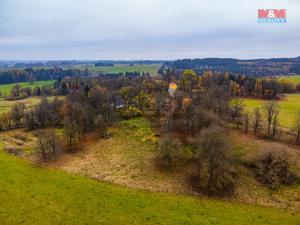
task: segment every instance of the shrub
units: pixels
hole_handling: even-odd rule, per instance
[[[142,112],[137,108],[133,106],[128,106],[130,107],[120,109],[119,114],[120,112],[120,117],[124,119],[127,119],[134,118],[142,116]]]
[[[181,144],[179,140],[175,138],[170,135],[164,135],[160,140],[158,146],[159,151],[162,158],[168,167],[169,166],[173,163],[172,162],[174,157],[178,152],[181,146]]]
[[[52,130],[50,131],[39,131],[37,134],[37,151],[40,155],[43,161],[49,161],[57,158],[61,152],[61,145],[58,137],[54,131]]]
[[[270,151],[264,154],[263,154],[257,162],[254,168],[255,168],[255,173],[257,180],[271,188],[275,188],[281,185],[281,184],[285,185],[289,185],[294,184],[297,178],[296,175],[291,172],[289,166],[289,162],[287,156],[285,155],[281,152],[272,152]]]
[[[299,91],[300,91],[300,84],[299,82],[296,86],[296,90]]]

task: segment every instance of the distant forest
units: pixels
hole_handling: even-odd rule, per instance
[[[167,62],[163,65],[179,70],[192,69],[198,73],[202,73],[207,70],[217,71],[222,72],[226,72],[245,75],[250,76],[275,76],[279,75],[300,74],[300,56],[295,58],[282,58],[262,59],[242,60],[230,58],[214,58],[192,59],[184,59],[176,60],[171,62]]]
[[[71,77],[78,76],[86,76],[90,75],[88,70],[81,71],[78,69],[72,69],[64,70],[60,68],[46,69],[38,69],[29,68],[22,70],[16,69],[0,72],[0,84],[6,84],[24,82],[38,81],[53,80],[59,80],[67,76]]]
[[[59,82],[66,77],[84,77],[107,76],[121,76],[130,77],[149,76],[149,74],[140,73],[139,71],[114,74],[110,73],[111,74],[96,73],[90,72],[87,68],[83,70],[77,69],[64,69],[60,68],[44,69],[28,68],[23,70],[19,69],[14,69],[0,72],[0,84],[7,84],[24,82],[41,81],[52,80],[56,80]]]
[[[89,63],[94,66],[111,66],[117,63],[131,63],[145,65],[151,65],[159,62],[163,65],[158,72],[161,76],[166,68],[172,68],[178,76],[180,74],[187,69],[192,69],[199,75],[203,74],[206,71],[223,72],[227,72],[233,75],[242,75],[254,77],[271,76],[285,75],[300,74],[300,57],[295,58],[284,58],[262,59],[241,60],[230,58],[214,58],[192,59],[183,59],[172,61],[168,61],[164,62],[160,61],[143,60],[139,61],[60,61],[30,62],[8,62],[0,61],[0,67],[5,68],[2,72],[0,69],[0,84],[4,84],[35,81],[54,80],[60,80],[66,77],[73,77],[90,76],[92,77],[104,75],[103,73],[98,73],[92,72],[87,69],[77,68],[75,66]],[[121,74],[113,74],[113,75],[136,76],[140,75],[138,71],[134,72],[125,72]],[[63,67],[67,65],[71,67]]]
[[[62,60],[40,61],[1,61],[0,59],[0,68],[20,68],[43,67],[52,67],[75,66],[79,65],[94,66],[113,66],[117,64],[135,64],[142,65],[161,64],[165,62],[166,61],[158,60]]]

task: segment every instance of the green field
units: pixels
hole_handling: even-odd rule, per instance
[[[279,118],[280,126],[288,128],[293,128],[294,126],[298,111],[299,113],[300,111],[300,94],[285,94],[286,98],[282,100],[278,101],[278,102],[280,106],[280,113]],[[263,106],[266,101],[267,100],[255,99],[245,98],[244,100],[246,108],[248,111],[252,112],[255,107],[263,107]]]
[[[297,85],[298,84],[300,84],[300,75],[296,75],[292,76],[281,76],[276,78],[282,81],[289,81]]]
[[[93,65],[79,65],[61,66],[62,69],[72,69],[76,68],[82,70],[86,69],[87,68],[92,72],[114,73],[119,73],[132,72],[139,71],[140,73],[144,72],[145,73],[149,73],[152,75],[157,75],[158,70],[161,66],[161,64],[149,64],[151,65],[145,64],[141,64],[143,65],[137,64],[132,65],[128,64],[116,64],[113,66],[104,66],[96,67]],[[36,69],[50,69],[54,67],[49,66],[45,66],[43,67],[33,67]],[[4,68],[6,69],[2,69],[3,71],[7,71],[8,69]],[[21,70],[27,68],[17,68]]]
[[[51,85],[55,82],[51,80],[48,81],[36,81],[31,84],[30,82],[22,82],[18,83],[20,86],[24,88],[24,87],[28,87],[32,89],[38,86],[42,86]],[[11,88],[15,85],[17,84],[3,84],[5,85],[0,85],[0,92],[4,95],[9,95]]]
[[[148,192],[135,190],[90,179],[85,177],[72,175],[61,171],[32,165],[20,159],[0,151],[0,212],[1,224],[35,224],[40,225],[47,224],[51,225],[60,224],[79,224],[124,224],[169,224],[229,224],[233,225],[250,224],[278,224],[286,225],[291,224],[295,225],[300,224],[300,215],[273,208],[259,207],[221,201]]]
[[[132,72],[139,71],[140,73],[144,72],[145,73],[149,73],[152,75],[156,75],[158,71],[161,66],[160,64],[146,65],[138,65],[134,64],[136,65],[124,65],[106,66],[102,67],[88,66],[78,66],[77,68],[83,69],[87,68],[91,71],[94,72],[113,73],[119,73]]]

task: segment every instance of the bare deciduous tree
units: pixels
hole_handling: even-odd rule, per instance
[[[298,112],[298,114],[296,118],[295,126],[296,134],[297,132],[296,137],[296,143],[299,143],[300,141],[300,112]]]
[[[172,163],[174,157],[178,152],[181,146],[181,144],[179,140],[175,138],[170,135],[165,135],[160,139],[158,147],[159,150],[163,160],[165,160],[167,164],[167,166],[170,166]]]
[[[77,124],[72,121],[71,118],[67,117],[65,117],[64,120],[64,134],[67,140],[68,145],[68,149],[69,147],[70,151],[74,151],[76,142],[78,141],[79,133]]]
[[[262,115],[259,108],[255,108],[253,112],[253,121],[252,125],[253,127],[254,135],[256,135],[261,126],[262,119]]]
[[[12,119],[17,127],[19,127],[21,125],[21,121],[24,116],[25,106],[25,104],[23,103],[16,103],[12,108],[10,114]]]
[[[208,128],[204,128],[201,132],[200,136],[199,151],[199,175],[200,180],[199,183],[199,187],[208,195],[221,196],[225,196],[232,195],[235,190],[235,184],[234,180],[235,174],[234,170],[231,165],[230,161],[230,146],[227,140],[223,129],[217,126],[213,126]]]
[[[245,134],[248,134],[249,130],[249,113],[247,112],[245,112],[243,116],[244,118],[244,128]]]
[[[9,112],[5,112],[7,113],[2,113],[0,116],[0,120],[2,124],[3,129],[6,129],[7,130],[11,128],[11,116]]]
[[[37,135],[37,148],[38,152],[41,156],[44,162],[52,159],[56,159],[61,150],[61,149],[58,138],[54,131],[40,131]]]
[[[277,102],[273,101],[269,102],[267,102],[264,106],[265,114],[266,112],[267,122],[267,132],[268,136],[271,136],[271,125],[273,125],[273,131],[272,135],[274,136],[276,133],[277,126],[278,122],[279,106]]]
[[[255,171],[257,179],[264,184],[271,188],[275,188],[279,186],[280,184],[289,185],[293,184],[297,179],[296,175],[291,172],[289,167],[290,167],[288,158],[287,158],[286,154],[277,150],[271,150],[273,151],[269,151],[263,155],[262,156],[255,164]]]
[[[244,109],[244,101],[240,98],[237,97],[235,98],[234,99],[230,101],[229,106],[231,120],[233,120],[237,117],[241,117],[242,114]]]

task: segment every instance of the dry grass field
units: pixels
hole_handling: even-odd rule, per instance
[[[180,194],[199,195],[193,189],[190,184],[190,176],[196,169],[193,163],[192,152],[188,147],[184,147],[180,153],[184,161],[176,160],[173,167],[169,169],[162,169],[160,165],[156,145],[156,139],[155,134],[151,130],[148,123],[143,119],[133,119],[121,123],[121,125],[110,129],[113,138],[95,141],[89,140],[85,145],[84,150],[73,154],[66,154],[61,157],[55,162],[49,163],[48,166],[59,168],[77,174],[79,174],[129,187],[147,190]],[[292,187],[282,187],[277,190],[271,190],[265,187],[255,180],[250,170],[243,166],[238,167],[240,175],[238,179],[238,185],[237,192],[233,199],[235,201],[258,205],[282,208],[288,208],[294,211],[300,212],[300,185],[296,185]],[[241,134],[239,131],[231,130],[228,134],[232,143],[235,156],[241,165],[255,156],[264,152],[279,149],[287,154],[291,160],[293,170],[300,175],[300,149],[288,146],[281,143],[259,140],[247,135]]]

